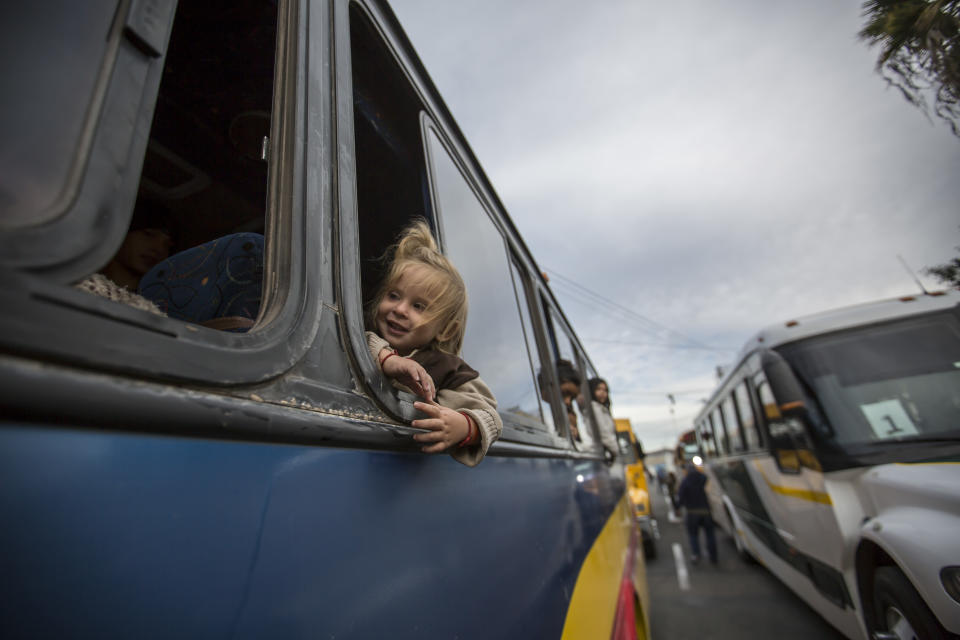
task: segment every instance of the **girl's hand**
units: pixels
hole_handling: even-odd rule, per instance
[[[413,420],[412,426],[429,430],[429,433],[416,434],[412,437],[420,443],[433,443],[423,447],[422,451],[426,453],[438,453],[463,441],[468,435],[470,431],[468,419],[462,414],[446,407],[433,403],[415,402],[413,407],[431,416],[426,419]]]
[[[433,401],[435,394],[434,382],[431,377],[421,365],[414,360],[397,355],[382,360],[381,369],[385,375],[400,382],[429,402]]]

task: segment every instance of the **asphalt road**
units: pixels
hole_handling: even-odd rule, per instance
[[[746,639],[805,640],[840,640],[844,637],[762,566],[745,562],[737,555],[733,541],[717,528],[719,563],[714,566],[705,558],[697,565],[690,564],[690,553],[683,526],[678,517],[670,520],[665,498],[657,492],[653,480],[654,510],[661,536],[657,543],[657,557],[646,562],[651,602],[651,634],[655,640],[742,640]],[[679,550],[675,558],[674,545],[679,545]]]

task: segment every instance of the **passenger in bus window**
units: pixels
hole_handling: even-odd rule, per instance
[[[579,430],[578,417],[575,409],[574,402],[583,407],[583,399],[580,391],[581,379],[579,374],[570,361],[562,358],[557,360],[557,373],[562,399],[564,403],[570,429],[571,436],[575,442],[582,442]]]
[[[76,288],[158,315],[165,315],[153,302],[138,293],[138,286],[142,277],[153,267],[169,256],[174,243],[173,232],[166,215],[159,207],[139,201],[126,236],[120,248],[107,265],[100,271],[75,284]]]
[[[604,379],[597,377],[589,380],[588,382],[592,398],[591,405],[600,433],[601,441],[605,449],[611,456],[616,457],[619,450],[616,434],[616,426],[610,408],[609,386]]]
[[[580,392],[580,387],[581,379],[578,373],[570,361],[561,358],[557,360],[557,370],[561,393],[564,404],[571,408],[574,400],[581,401]]]
[[[578,417],[572,406],[568,405],[566,408],[569,426],[571,435],[574,441],[581,442],[578,423]]]
[[[464,282],[453,264],[440,252],[427,224],[418,220],[402,233],[399,242],[386,253],[392,258],[385,278],[368,310],[368,323],[373,330],[366,333],[369,350],[386,376],[394,380],[395,385],[423,397],[426,402],[416,402],[413,406],[430,417],[412,421],[414,427],[429,429],[428,433],[414,435],[414,439],[424,444],[422,451],[432,453],[448,450],[457,461],[469,466],[478,464],[502,431],[502,422],[496,410],[496,399],[477,373],[459,357],[467,316],[467,298]]]

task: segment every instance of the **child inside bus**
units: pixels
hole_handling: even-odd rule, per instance
[[[76,288],[158,315],[167,315],[154,304],[154,302],[139,294],[138,286],[143,276],[157,264],[168,257],[174,244],[174,236],[166,213],[157,205],[138,200],[127,234],[120,248],[107,265],[99,272],[91,275],[75,284]]]
[[[477,373],[458,356],[464,335],[467,312],[466,288],[456,268],[439,250],[427,224],[420,219],[401,232],[400,240],[386,253],[392,259],[387,274],[366,313],[371,331],[366,332],[368,347],[383,373],[394,381],[394,385],[424,398],[413,405],[429,417],[412,421],[414,427],[428,429],[427,433],[415,434],[414,439],[423,444],[422,451],[429,453],[449,451],[453,458],[469,467],[478,464],[502,431],[502,422],[496,410],[496,399]]]

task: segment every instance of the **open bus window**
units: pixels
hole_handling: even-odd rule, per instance
[[[430,204],[420,116],[423,108],[407,77],[369,19],[358,5],[350,4],[350,41],[352,68],[357,198],[362,297],[365,308],[372,300],[388,265],[381,259],[387,249],[415,217],[425,218],[436,233],[436,226]]]
[[[263,244],[268,186],[267,141],[270,131],[278,16],[276,0],[184,0],[178,4],[149,135],[133,219],[128,238],[140,228],[163,229],[170,235],[169,258],[161,263],[161,252],[154,247],[140,251],[134,281],[116,283],[148,299],[170,317],[215,328],[249,330],[258,315],[263,272]],[[224,316],[243,319],[224,325]],[[146,215],[153,220],[144,227],[140,221]],[[235,296],[243,296],[243,304],[236,304]]]
[[[569,435],[576,448],[583,450],[593,450],[596,446],[593,429],[588,413],[590,393],[587,379],[582,366],[582,361],[575,351],[571,337],[567,334],[561,319],[553,307],[542,298],[548,334],[549,345],[554,361],[554,369],[562,402],[562,407],[566,415]]]

